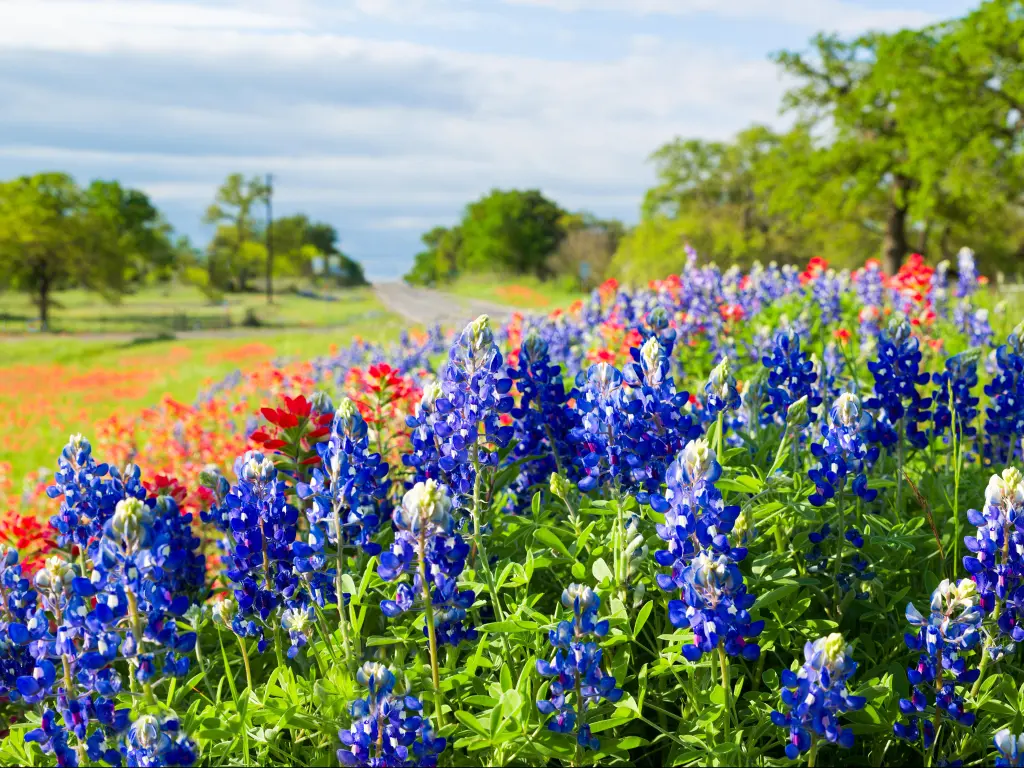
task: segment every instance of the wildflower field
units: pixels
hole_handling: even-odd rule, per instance
[[[609,280],[589,297],[545,315],[517,315],[502,328],[481,316],[455,332],[414,330],[330,350],[328,338],[307,337],[324,348],[303,362],[235,361],[240,371],[201,386],[199,393],[82,421],[91,430],[53,446],[55,474],[28,478],[8,468],[0,483],[0,697],[1,765],[917,765],[1021,765],[1024,756],[1024,674],[1015,648],[1024,636],[1024,334],[1019,307],[990,289],[965,249],[953,276],[914,257],[888,278],[872,260],[851,274],[814,259],[805,269],[757,265],[748,273],[701,264],[691,251],[682,273],[631,291]],[[27,384],[4,404],[26,419]],[[106,388],[143,386],[129,377]]]

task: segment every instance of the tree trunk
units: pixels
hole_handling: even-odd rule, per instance
[[[45,331],[49,330],[50,292],[50,281],[48,276],[43,275],[38,284],[38,303],[40,326],[40,330]]]
[[[924,256],[927,256],[928,244],[933,224],[933,220],[929,218],[926,222],[924,227],[919,234],[917,252]]]
[[[886,219],[886,228],[882,248],[882,265],[885,272],[891,275],[897,271],[908,249],[906,233],[907,213],[908,206],[906,196],[910,186],[909,180],[904,176],[897,174],[894,178],[892,185],[888,212]]]

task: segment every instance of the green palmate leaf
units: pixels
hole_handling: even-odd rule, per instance
[[[481,722],[475,716],[468,712],[460,710],[455,712],[455,716],[458,721],[472,730],[481,736],[489,738],[490,734]]]

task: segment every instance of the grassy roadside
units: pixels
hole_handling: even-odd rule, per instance
[[[192,402],[200,389],[237,369],[246,370],[281,357],[304,359],[330,354],[332,347],[345,347],[355,336],[375,340],[394,338],[407,324],[386,312],[383,316],[352,324],[342,333],[260,333],[252,336],[223,339],[181,339],[123,343],[47,338],[0,343],[0,462],[10,462],[15,481],[40,467],[54,468],[59,451],[72,432],[92,433],[95,424],[115,414],[129,414],[158,403],[165,394],[184,402]]]
[[[61,291],[54,295],[55,306],[51,320],[52,331],[62,333],[108,333],[121,332],[154,333],[193,330],[235,328],[258,324],[263,326],[298,328],[343,325],[353,319],[384,312],[371,287],[315,292],[320,298],[311,298],[282,290],[275,295],[273,304],[269,306],[261,293],[227,294],[217,303],[213,303],[192,286],[172,285],[167,287],[149,287],[122,298],[118,304],[107,303],[97,294],[81,290]],[[37,328],[37,310],[25,293],[0,293],[0,334],[23,334]]]
[[[476,274],[462,276],[452,283],[438,286],[438,290],[463,297],[484,300],[523,310],[544,311],[567,306],[577,299],[583,298],[585,294],[558,280],[542,281],[534,277],[526,276],[503,277],[498,275]]]

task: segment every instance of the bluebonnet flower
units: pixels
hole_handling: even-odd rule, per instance
[[[629,351],[634,361],[625,367],[622,376],[627,387],[618,392],[620,422],[617,436],[620,449],[619,457],[624,464],[618,479],[622,491],[635,493],[638,503],[651,505],[656,511],[664,512],[668,505],[659,491],[664,480],[666,466],[685,444],[701,435],[702,427],[684,409],[689,399],[687,392],[676,389],[667,352],[656,337],[652,336],[639,349],[634,347]]]
[[[118,501],[127,496],[144,499],[146,492],[139,479],[139,468],[130,464],[124,477],[117,468],[95,461],[89,441],[80,434],[72,435],[58,459],[58,470],[54,475],[54,485],[47,488],[49,498],[62,498],[59,512],[49,520],[57,535],[57,544],[68,549],[74,546],[84,550],[100,536],[104,525],[112,514]]]
[[[665,514],[665,523],[657,526],[658,535],[669,544],[667,549],[656,552],[655,559],[659,565],[671,568],[671,574],[659,573],[656,578],[659,588],[671,592],[679,589],[680,599],[670,601],[668,608],[670,622],[677,628],[688,627],[694,631],[694,642],[683,647],[683,655],[692,662],[717,648],[720,642],[728,655],[756,659],[760,652],[759,644],[751,641],[760,635],[765,622],[751,620],[749,609],[754,602],[754,596],[748,593],[736,564],[746,557],[746,548],[732,546],[727,535],[732,531],[739,514],[739,506],[726,505],[715,483],[721,473],[715,454],[704,439],[689,442],[667,472],[669,509]]]
[[[837,323],[841,315],[841,297],[847,286],[848,273],[836,273],[833,269],[829,269],[812,281],[812,297],[815,304],[820,308],[822,323],[829,325]]]
[[[957,255],[958,269],[958,283],[955,290],[957,298],[969,297],[977,290],[978,276],[974,254],[973,250],[967,247],[962,247]]]
[[[815,389],[814,385],[817,378],[812,361],[807,354],[801,351],[799,335],[792,331],[780,331],[775,337],[771,354],[763,357],[762,362],[769,371],[766,392],[769,401],[764,406],[762,414],[762,423],[767,424],[773,422],[782,423],[790,406],[802,397],[808,397],[808,412],[811,423],[816,419],[815,408],[821,404],[821,399]]]
[[[816,486],[816,492],[808,498],[812,505],[821,507],[845,487],[848,475],[853,474],[852,490],[868,503],[877,496],[877,490],[869,489],[867,483],[866,470],[877,458],[879,451],[877,446],[868,446],[866,441],[871,423],[870,415],[862,410],[859,397],[846,391],[838,397],[829,411],[828,424],[822,430],[822,442],[811,444],[811,452],[818,463],[808,471],[808,476]]]
[[[876,361],[868,361],[868,367],[875,380],[874,394],[864,403],[867,408],[880,409],[873,433],[873,442],[878,442],[887,449],[895,445],[901,437],[896,427],[902,425],[903,435],[910,444],[918,448],[926,447],[928,440],[927,432],[919,428],[919,424],[928,419],[931,400],[921,395],[917,387],[929,383],[929,374],[920,370],[922,355],[917,338],[912,335],[910,324],[901,316],[892,320],[879,339]]]
[[[736,410],[741,406],[741,400],[735,379],[732,373],[728,357],[722,359],[712,371],[704,388],[705,398],[705,410],[709,419],[715,419],[719,413]]]
[[[901,699],[899,703],[900,712],[908,721],[894,724],[895,735],[911,742],[921,739],[925,749],[930,749],[936,736],[935,725],[941,719],[947,719],[964,726],[973,726],[975,715],[966,711],[963,698],[956,687],[969,685],[980,677],[978,669],[968,669],[963,656],[977,645],[980,638],[979,627],[983,617],[975,583],[967,578],[958,582],[942,581],[932,594],[929,616],[925,617],[910,603],[906,610],[907,620],[918,632],[904,635],[907,646],[912,650],[921,652],[916,666],[908,668],[907,673],[913,689],[910,699]]]
[[[626,465],[621,454],[622,448],[617,438],[621,429],[622,415],[619,411],[620,392],[623,386],[623,378],[620,371],[607,362],[598,362],[576,376],[576,387],[570,395],[574,398],[581,425],[573,430],[571,437],[576,446],[582,477],[579,481],[579,488],[586,492],[594,489],[610,479],[613,483],[623,472]]]
[[[143,714],[131,724],[125,740],[127,766],[190,766],[194,764],[197,756],[195,744],[181,731],[179,719],[172,711],[158,716],[151,714]]]
[[[995,762],[996,766],[1016,767],[1024,765],[1024,735],[1015,735],[1008,729],[1002,729],[995,734],[994,744],[999,753]]]
[[[249,451],[236,462],[235,471],[238,481],[225,499],[226,514],[222,512],[219,517],[226,518],[231,539],[230,568],[225,572],[232,585],[239,609],[232,625],[237,635],[259,637],[258,649],[262,653],[268,645],[264,631],[286,600],[298,599],[298,575],[293,566],[294,556],[292,547],[297,535],[298,510],[286,500],[286,487],[272,461],[256,451]]]
[[[536,331],[530,331],[523,342],[515,365],[507,368],[507,375],[514,382],[520,401],[509,413],[514,420],[515,458],[524,462],[512,488],[521,508],[530,502],[529,490],[546,481],[554,471],[575,471],[572,462],[572,447],[568,440],[570,432],[575,425],[575,412],[567,406],[568,397],[562,375],[561,367],[551,362],[547,343]]]
[[[935,406],[933,417],[935,435],[943,436],[952,427],[955,414],[958,440],[975,436],[977,431],[973,423],[978,413],[979,398],[972,394],[978,383],[977,365],[978,361],[977,353],[965,352],[953,356],[947,359],[942,373],[933,374],[933,383],[937,386],[933,399]]]
[[[510,393],[513,381],[503,374],[503,358],[494,340],[488,317],[482,314],[464,329],[449,351],[449,358],[440,379],[442,393],[433,403],[437,416],[431,427],[439,441],[438,464],[445,482],[459,505],[466,505],[476,480],[476,467],[495,467],[498,463],[498,450],[507,446],[513,435],[513,426],[500,424],[500,416],[510,412],[515,403]]]
[[[968,299],[964,299],[954,307],[954,323],[960,332],[964,334],[971,348],[976,348],[988,345],[993,335],[993,331],[990,323],[987,308],[974,308]]]
[[[392,672],[379,663],[367,662],[357,671],[357,680],[368,689],[367,697],[352,702],[349,708],[353,721],[349,728],[338,732],[343,747],[337,751],[338,761],[345,766],[394,766],[401,768],[420,766],[428,767],[437,765],[437,756],[443,752],[447,745],[446,739],[435,736],[430,722],[420,714],[422,707],[421,701],[412,695],[398,696],[394,691],[396,681]]]
[[[396,581],[404,574],[412,572],[412,581],[399,584],[394,598],[381,601],[382,612],[391,619],[422,605],[428,594],[434,613],[434,626],[439,643],[457,646],[463,639],[473,641],[477,635],[475,628],[468,625],[467,611],[476,599],[473,590],[458,590],[458,578],[464,569],[469,547],[453,529],[452,502],[442,486],[429,479],[417,484],[404,495],[401,505],[394,510],[395,539],[391,549],[381,554],[378,573],[386,581]],[[429,628],[424,626],[424,634],[429,636]]]
[[[549,641],[556,651],[551,662],[541,659],[537,661],[537,670],[540,675],[554,678],[548,690],[549,699],[536,702],[541,715],[556,715],[547,725],[550,730],[557,733],[575,733],[577,742],[581,747],[593,750],[599,749],[599,741],[592,733],[586,717],[587,711],[604,700],[616,703],[624,693],[616,685],[616,680],[601,669],[603,652],[595,640],[606,635],[609,628],[609,621],[597,619],[601,599],[590,587],[571,583],[562,593],[561,602],[564,607],[573,610],[572,620],[563,620],[549,632]]]
[[[936,266],[931,278],[927,297],[928,301],[938,316],[944,318],[948,318],[949,302],[948,279],[949,260],[942,260]]]
[[[862,269],[856,271],[853,277],[857,298],[861,305],[879,308],[884,305],[884,296],[885,276],[882,271],[880,263],[875,259],[868,259]]]
[[[996,351],[997,370],[991,382],[983,388],[990,402],[986,410],[987,419],[985,427],[987,456],[992,463],[1009,463],[1022,452],[1020,442],[1024,434],[1024,323],[1020,323],[1009,336],[1006,344],[1000,346]]]
[[[798,671],[784,670],[781,675],[782,699],[787,711],[773,711],[770,718],[776,726],[789,729],[789,742],[784,750],[791,761],[811,749],[812,741],[823,739],[844,748],[851,748],[855,739],[851,729],[840,724],[840,716],[845,713],[862,709],[866,703],[865,697],[851,695],[847,689],[847,684],[859,665],[852,659],[852,650],[838,632],[804,645],[804,663]]]
[[[986,489],[984,511],[968,509],[968,521],[977,527],[977,535],[965,537],[964,542],[971,554],[964,557],[963,564],[977,585],[981,607],[985,613],[995,613],[999,634],[1012,643],[1024,642],[1024,583],[1024,533],[1021,529],[1024,522],[1024,476],[1016,468],[1009,468],[991,477]],[[1002,651],[993,646],[992,652],[996,654]]]
[[[52,709],[46,708],[43,713],[40,727],[32,730],[25,734],[25,741],[38,743],[45,753],[54,755],[58,766],[73,768],[79,765],[78,756],[73,748],[69,746],[67,732],[64,726],[57,722],[57,713]]]
[[[747,660],[756,660],[760,654],[758,642],[752,642],[763,631],[764,621],[752,621],[748,610],[756,600],[747,590],[736,562],[744,558],[747,550],[735,548],[728,554],[721,554],[711,550],[700,551],[679,573],[673,573],[675,581],[683,581],[682,599],[669,601],[668,612],[669,620],[676,628],[689,627],[694,633],[693,643],[682,646],[682,654],[691,662],[699,660],[703,654],[713,652],[721,644],[728,656],[740,656]]]
[[[367,424],[352,401],[345,397],[338,405],[331,426],[328,440],[315,444],[324,468],[315,468],[309,483],[297,483],[296,488],[298,497],[309,502],[306,513],[311,526],[325,526],[327,541],[336,546],[352,543],[371,555],[380,554],[381,546],[371,540],[379,528],[382,506],[387,496],[389,466],[377,451],[371,451]],[[308,557],[305,546],[292,547],[300,557]]]

